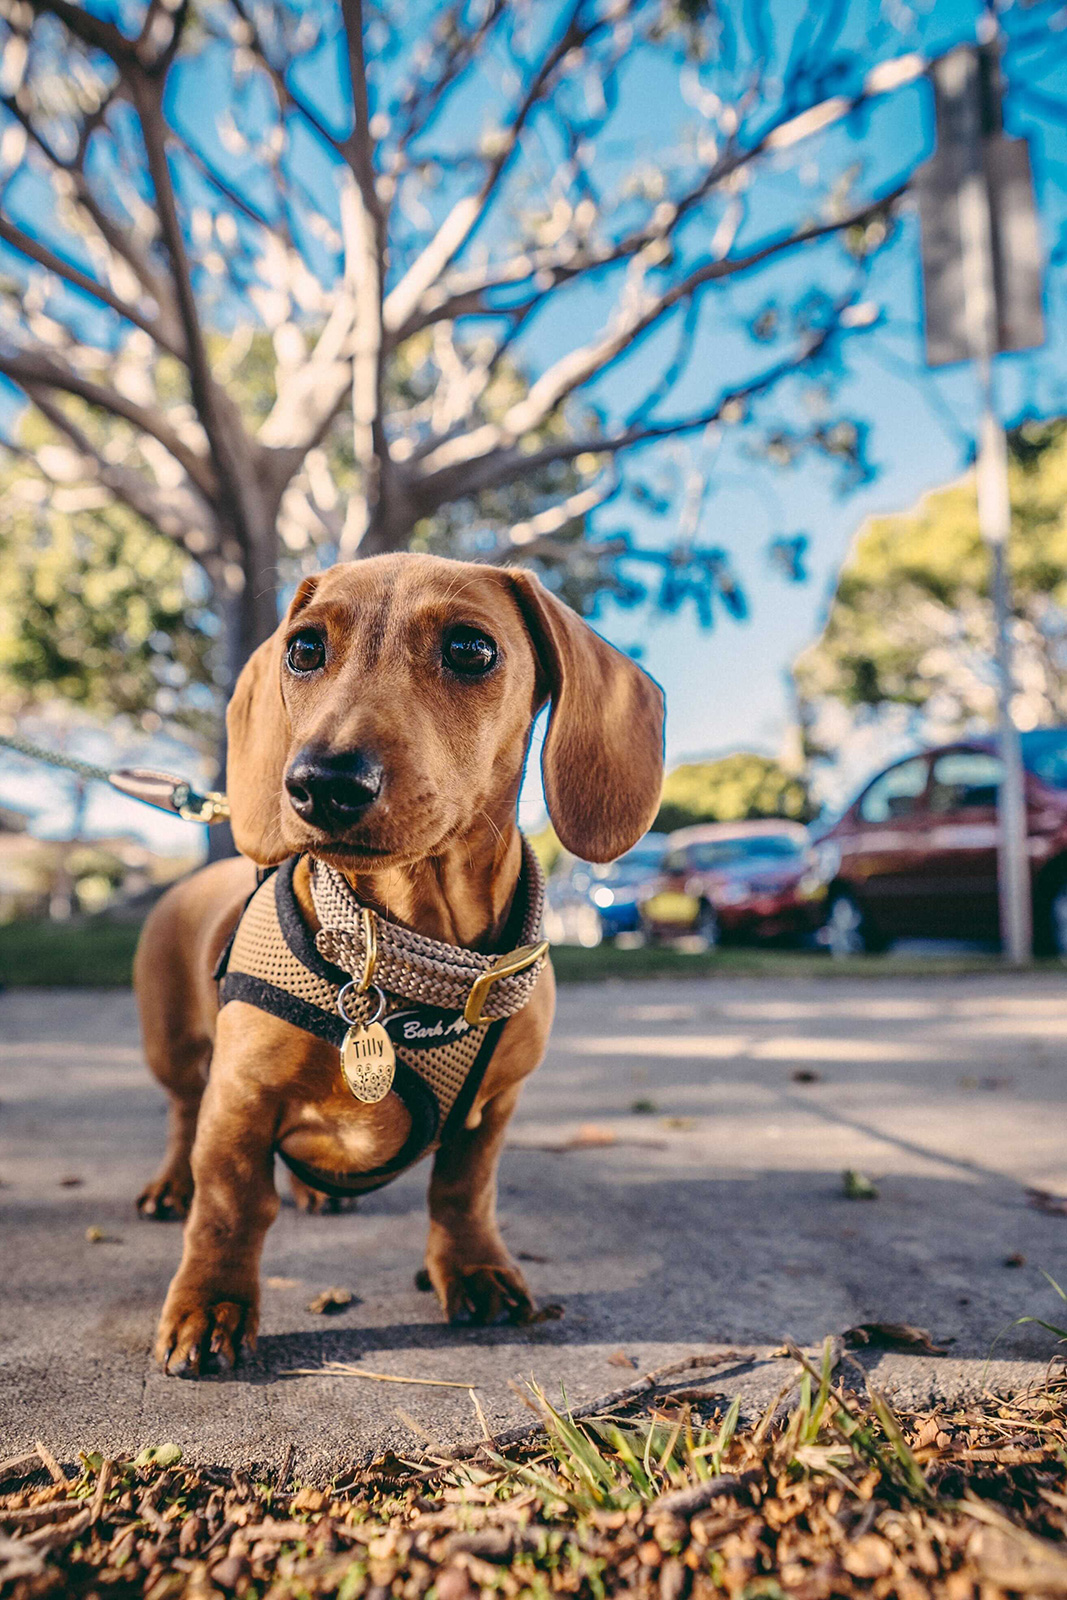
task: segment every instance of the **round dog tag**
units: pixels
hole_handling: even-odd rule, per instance
[[[391,1088],[395,1073],[395,1052],[393,1044],[384,1027],[378,1021],[367,1025],[351,1026],[341,1045],[341,1060],[343,1076],[352,1095],[362,1103],[374,1104],[382,1100]]]

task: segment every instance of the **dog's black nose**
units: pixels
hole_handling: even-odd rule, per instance
[[[341,831],[357,823],[380,795],[384,779],[383,767],[373,756],[361,749],[334,755],[308,746],[295,757],[286,774],[285,785],[293,808],[303,820],[326,830]]]

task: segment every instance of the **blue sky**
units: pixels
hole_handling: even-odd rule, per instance
[[[869,426],[870,482],[842,494],[838,468],[811,453],[782,470],[753,454],[753,432],[743,426],[644,453],[634,469],[642,478],[703,472],[709,480],[696,542],[726,549],[749,599],[748,619],[739,623],[717,606],[713,629],[701,628],[691,605],[667,616],[648,605],[631,611],[604,601],[595,625],[622,648],[633,649],[668,692],[668,761],[744,748],[778,751],[789,719],[789,664],[816,633],[849,541],[866,515],[909,507],[922,492],[959,474],[970,454],[976,411],[975,381],[966,366],[929,374],[922,365],[917,218],[906,208],[890,244],[876,257],[864,296],[880,310],[879,327],[848,339],[827,379],[828,397],[811,377],[794,378],[758,406],[759,421],[796,426],[820,406]],[[1005,420],[1067,412],[1067,292],[1059,242],[1067,227],[1067,75],[1040,71],[1032,52],[1008,56],[1007,131],[1030,137],[1049,265],[1046,300],[1048,340],[1042,351],[998,360],[999,407]],[[929,90],[921,83],[884,97],[857,122],[839,125],[769,159],[749,197],[737,248],[771,235],[815,207],[831,178],[851,166],[856,195],[876,194],[930,153],[933,129]],[[671,402],[679,412],[751,373],[756,355],[745,324],[771,298],[789,305],[813,282],[838,288],[852,269],[832,240],[704,302],[692,344],[690,365]],[[856,69],[920,46],[928,55],[973,38],[980,9],[970,0],[928,0],[923,6],[894,8],[895,30],[869,0],[848,0],[838,41],[857,52]],[[603,157],[605,171],[643,156],[653,163],[676,134],[686,112],[679,97],[677,69],[662,57],[636,51],[620,77],[620,121]],[[611,310],[612,285],[597,280],[560,299],[530,326],[520,350],[534,372],[587,336]],[[609,420],[621,417],[668,360],[677,328],[650,337],[597,384],[592,396]],[[622,496],[594,516],[597,536],[625,532],[646,548],[665,548],[677,532],[678,505],[658,516]],[[161,849],[179,848],[187,828],[103,793],[93,800],[91,826],[141,828]],[[218,68],[208,58],[192,70],[180,101],[181,115],[191,126],[218,101]],[[438,133],[442,147],[471,141],[470,123],[493,113],[492,73]],[[789,584],[768,560],[770,540],[799,533],[808,538],[807,581]],[[0,800],[39,804],[41,776],[0,775]],[[304,71],[327,108],[335,98],[335,56],[328,51]],[[782,0],[773,11],[787,43],[805,8]],[[40,822],[47,831],[61,828],[65,806],[59,793]],[[530,777],[522,811],[530,822],[541,809],[536,778]],[[307,175],[327,200],[328,179],[308,153]],[[1009,31],[1026,25],[1030,12],[1012,6],[1004,14]],[[682,250],[700,247],[690,232]],[[1061,116],[1049,97],[1064,101]],[[1062,29],[1067,11],[1052,18]]]

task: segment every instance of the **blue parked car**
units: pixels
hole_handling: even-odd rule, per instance
[[[569,943],[592,947],[606,939],[642,931],[637,895],[660,870],[667,846],[667,834],[650,832],[617,861],[606,864],[592,864],[567,856],[557,866],[548,882],[545,918],[546,935],[554,944]]]

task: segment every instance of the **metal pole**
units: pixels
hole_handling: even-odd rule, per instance
[[[979,525],[991,557],[991,593],[994,615],[999,752],[1003,771],[998,791],[998,889],[1002,948],[1007,961],[1016,967],[1029,962],[1032,946],[1032,916],[1025,781],[1019,732],[1011,709],[1014,690],[1011,589],[1007,558],[1011,519],[1006,437],[995,407],[991,362],[987,357],[979,362],[983,404],[977,474]]]
[[[1027,964],[1031,954],[1031,901],[1024,777],[1019,736],[1011,710],[1014,688],[1011,625],[1012,615],[1007,550],[1011,521],[1006,439],[995,405],[993,358],[998,348],[998,321],[993,259],[993,221],[989,186],[984,161],[984,139],[990,130],[983,126],[976,58],[959,53],[948,70],[961,76],[959,103],[966,167],[958,192],[965,314],[980,387],[982,412],[977,463],[978,512],[980,529],[991,556],[991,590],[994,613],[999,752],[1003,772],[998,791],[998,885],[1001,943],[1006,961],[1015,966]],[[995,15],[985,20],[985,34],[995,36]]]

